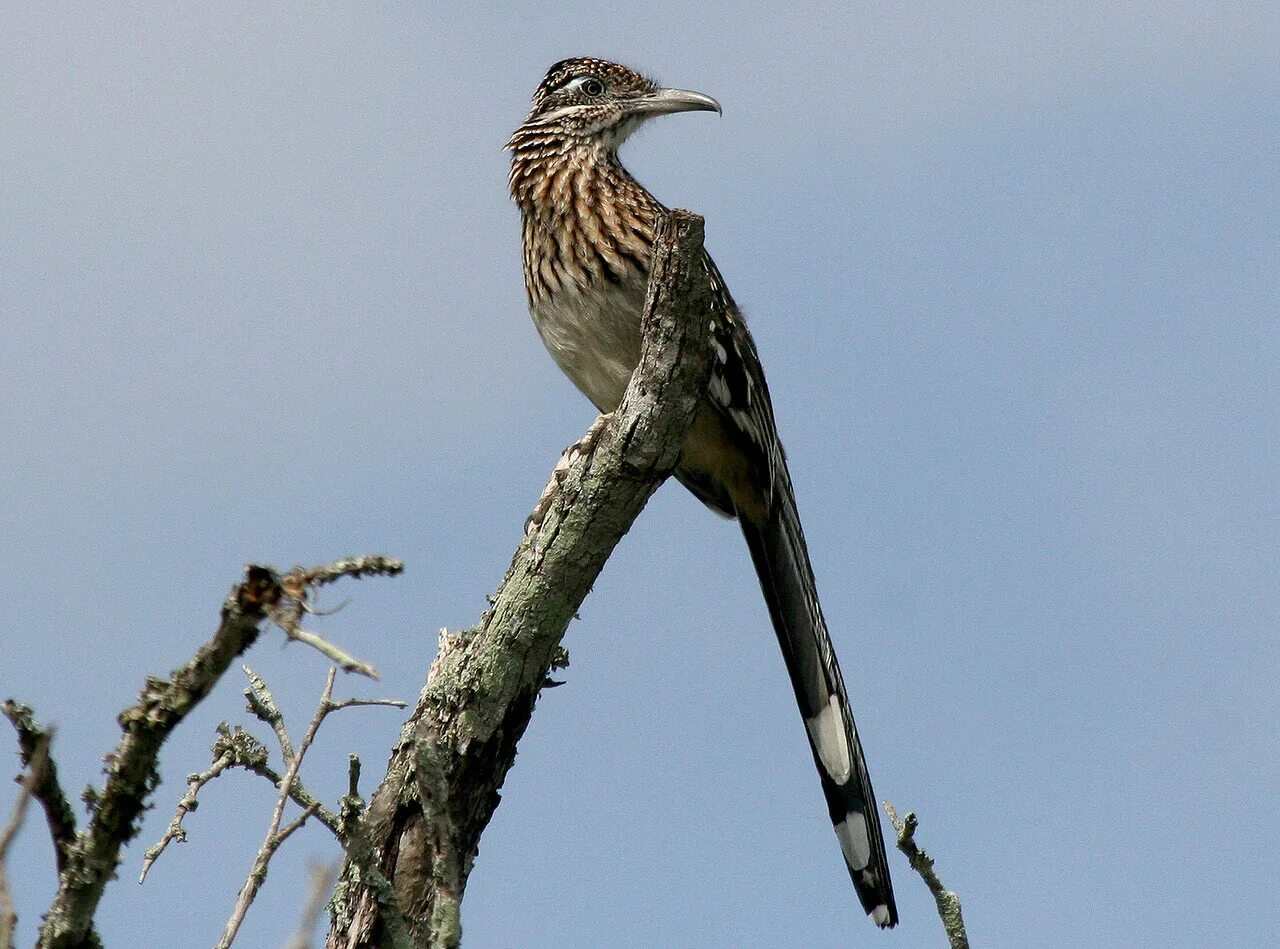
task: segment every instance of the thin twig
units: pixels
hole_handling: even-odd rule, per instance
[[[226,752],[214,762],[212,766],[205,771],[189,775],[187,791],[177,804],[175,812],[162,838],[155,844],[144,852],[144,858],[139,878],[139,884],[144,883],[150,868],[172,841],[187,842],[187,835],[182,825],[186,815],[198,807],[198,794],[205,784],[217,777],[234,764],[234,757],[232,753]]]
[[[70,949],[100,942],[93,928],[93,919],[107,882],[115,877],[122,847],[138,833],[139,821],[159,780],[157,765],[160,749],[174,729],[211,690],[233,660],[257,640],[260,622],[267,616],[296,622],[313,586],[332,582],[342,576],[393,575],[404,569],[399,561],[383,557],[351,558],[315,568],[294,570],[282,576],[268,566],[248,566],[244,581],[236,586],[223,604],[220,626],[212,639],[201,647],[192,659],[165,679],[148,677],[137,703],[118,716],[123,735],[115,750],[107,756],[107,779],[102,789],[85,792],[92,818],[87,829],[66,844],[58,890],[38,935],[41,949]],[[66,831],[49,818],[56,845]],[[38,786],[34,792],[50,812],[50,801]]]
[[[330,712],[353,707],[392,707],[402,709],[407,708],[407,703],[401,700],[391,699],[362,699],[352,698],[331,704]]]
[[[340,819],[335,813],[327,808],[304,786],[299,778],[295,779],[289,791],[289,798],[300,807],[311,810],[318,821],[340,840]],[[238,763],[237,766],[263,777],[279,788],[283,780],[281,776],[268,766],[254,766]]]
[[[915,843],[914,835],[919,823],[914,812],[910,812],[902,819],[891,802],[884,800],[882,804],[897,834],[897,847],[907,857],[912,868],[922,878],[934,897],[939,915],[946,931],[952,949],[968,949],[969,945],[962,916],[960,900],[954,892],[945,889],[934,868],[934,860]]]
[[[0,948],[12,949],[17,922],[17,915],[6,873],[8,852],[23,825],[29,804],[46,771],[51,765],[49,750],[52,738],[52,730],[40,734],[37,744],[32,752],[26,773],[19,779],[20,790],[9,820],[0,833]]]
[[[273,841],[273,850],[277,848],[282,844],[295,832],[299,829],[315,814],[317,808],[316,804],[306,809],[295,819],[280,829]]]
[[[347,672],[353,672],[376,680],[380,679],[380,672],[372,665],[351,656],[336,645],[328,641],[318,634],[304,629],[295,623],[282,623],[281,626],[288,638],[307,644],[316,649]]]
[[[278,780],[280,791],[266,837],[247,876],[218,947],[224,949],[230,947],[266,875],[269,862],[280,845],[312,816],[316,816],[344,843],[349,834],[349,802],[344,796],[341,816],[337,818],[302,788],[299,775],[302,762],[326,717],[331,713],[345,708],[374,706],[404,708],[407,703],[391,699],[349,699],[333,701],[332,694],[338,668],[330,667],[322,696],[305,736],[295,750],[291,745],[281,712],[264,680],[246,666],[245,671],[252,685],[245,693],[250,697],[250,709],[270,723],[278,738],[286,764],[285,775]],[[289,799],[305,801],[303,814],[282,828],[281,823],[285,806]],[[353,756],[350,796],[354,796],[359,772],[358,759]],[[265,771],[265,761],[253,770]]]
[[[281,790],[277,800],[267,834],[245,881],[217,949],[230,949],[240,926],[265,877],[268,863],[281,841],[278,837],[285,807],[289,797],[289,791],[300,767],[302,761],[327,713],[330,703],[337,670],[331,667],[328,673],[321,700],[308,730],[288,766],[281,784]],[[312,812],[308,808],[307,817]]]
[[[304,609],[307,614],[318,616],[332,616],[338,614],[350,604],[351,598],[349,597],[344,599],[334,607],[323,609],[316,606],[312,603],[307,603]]]
[[[242,665],[242,669],[249,681],[249,686],[243,691],[247,701],[247,709],[262,721],[270,726],[276,736],[281,748],[283,760],[287,769],[294,756],[294,751],[289,738],[282,713],[263,679],[247,665]]]

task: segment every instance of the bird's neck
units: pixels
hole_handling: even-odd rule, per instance
[[[512,197],[526,216],[561,220],[567,215],[585,217],[599,210],[605,200],[624,204],[639,214],[656,218],[664,208],[621,164],[614,144],[606,140],[562,135],[533,129],[519,131],[511,142],[512,164],[509,182]]]
[[[603,139],[568,136],[535,128],[518,131],[509,145],[513,153],[509,183],[511,194],[522,214],[527,286],[532,300],[567,288],[580,290],[597,279],[642,281],[647,277],[649,255],[657,222],[665,208],[620,164],[614,144]]]

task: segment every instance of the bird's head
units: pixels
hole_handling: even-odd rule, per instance
[[[561,61],[552,66],[534,94],[532,111],[508,144],[507,148],[517,148],[523,133],[546,133],[615,150],[642,122],[656,115],[697,110],[721,112],[720,103],[705,94],[678,89],[661,88],[651,80],[628,68],[605,60],[589,58],[575,58]]]

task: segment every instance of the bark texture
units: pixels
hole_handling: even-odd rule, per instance
[[[283,575],[266,566],[248,566],[244,581],[234,587],[223,604],[218,630],[191,660],[165,678],[147,677],[137,703],[117,716],[123,734],[116,748],[105,757],[105,782],[101,788],[88,787],[83,795],[89,818],[84,830],[77,830],[74,813],[59,784],[51,758],[38,770],[31,791],[45,808],[59,871],[58,890],[38,934],[39,949],[82,949],[102,946],[93,919],[107,883],[115,878],[123,847],[138,833],[141,818],[160,779],[157,767],[161,747],[181,721],[208,695],[233,660],[256,642],[263,619],[270,618],[296,639],[297,618],[306,613],[309,590],[346,576],[395,575],[404,569],[400,561],[378,556],[350,558],[308,570],[298,568]],[[17,729],[24,764],[30,764],[35,742],[48,743],[48,733],[37,725],[30,707],[11,700],[4,702],[3,713]],[[326,656],[338,650],[326,643]]]
[[[478,626],[458,633],[441,633],[440,649],[418,703],[393,750],[387,772],[363,820],[363,835],[374,849],[383,880],[392,883],[394,901],[349,858],[335,893],[329,949],[402,946],[456,947],[461,940],[460,905],[481,835],[499,802],[500,789],[557,656],[563,634],[613,550],[655,490],[672,471],[709,377],[708,330],[712,304],[709,281],[700,263],[704,222],[690,212],[672,211],[659,228],[643,320],[644,342],[640,361],[618,410],[600,418],[581,442],[567,450],[532,517],[504,581]]]

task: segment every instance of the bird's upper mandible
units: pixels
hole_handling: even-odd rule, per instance
[[[555,131],[566,136],[606,138],[620,144],[631,131],[648,117],[682,111],[722,111],[719,103],[711,96],[686,90],[663,88],[650,79],[627,67],[604,60],[584,57],[563,60],[553,65],[534,93],[532,108],[524,124],[507,146],[512,148],[521,131],[538,128]]]

